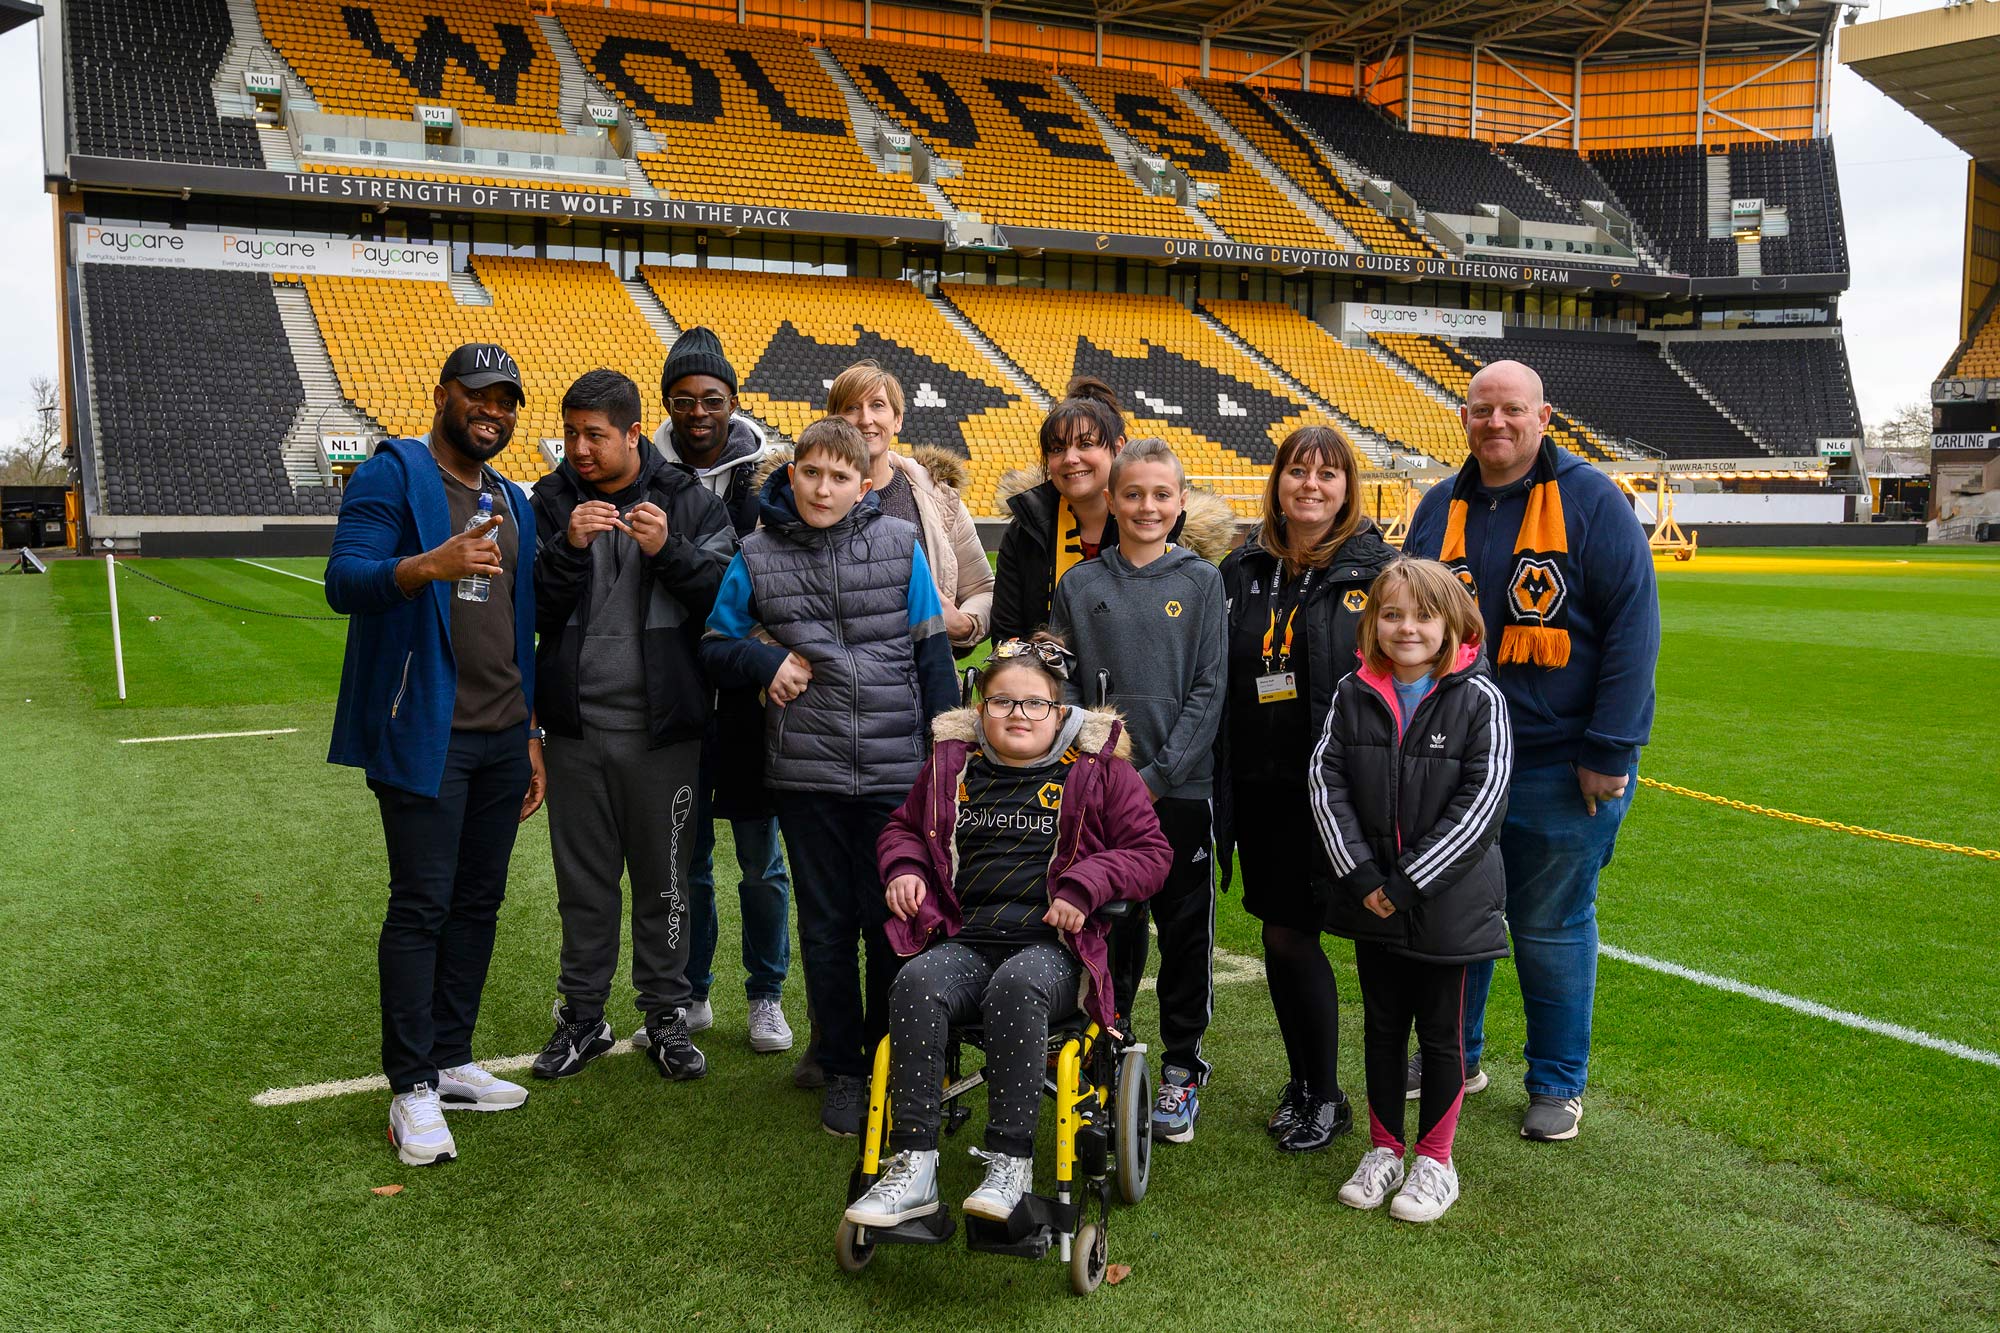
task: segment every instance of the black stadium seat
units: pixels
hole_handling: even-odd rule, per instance
[[[265,165],[253,123],[245,118],[218,116],[211,83],[231,41],[232,28],[225,0],[70,0],[65,9],[76,151],[86,155],[145,158],[255,169]]]
[[[112,514],[327,515],[337,511],[338,491],[330,487],[293,490],[284,470],[281,444],[305,398],[268,278],[263,275],[90,264],[83,269],[88,311],[87,335],[98,412],[95,435],[105,480],[104,510]]]
[[[1854,438],[1862,434],[1843,339],[1837,337],[1683,341],[1672,344],[1674,358],[1779,453],[1810,456],[1817,452],[1817,438]]]

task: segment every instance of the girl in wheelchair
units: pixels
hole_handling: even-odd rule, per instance
[[[1105,923],[1092,915],[1112,900],[1141,900],[1159,891],[1172,861],[1144,784],[1128,761],[1129,743],[1118,715],[1060,703],[1075,660],[1058,638],[1044,633],[999,644],[978,680],[980,703],[936,718],[933,753],[878,840],[878,861],[892,918],[885,926],[891,945],[906,961],[892,987],[890,1002],[890,1158],[877,1182],[846,1210],[854,1225],[882,1229],[937,1212],[940,1105],[952,1026],[982,1023],[989,1099],[984,1181],[962,1206],[968,1214],[1004,1223],[1029,1187],[1050,1025],[1080,1009],[1105,1030],[1115,1026]]]

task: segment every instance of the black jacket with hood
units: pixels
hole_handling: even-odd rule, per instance
[[[752,423],[739,414],[731,416],[722,452],[714,463],[702,468],[682,457],[673,438],[672,417],[662,422],[654,434],[654,444],[669,465],[702,483],[706,489],[720,496],[739,540],[757,527],[759,504],[759,479],[756,475],[767,442]]]
[[[1499,843],[1512,767],[1512,740],[1506,702],[1478,646],[1466,644],[1449,672],[1404,720],[1392,678],[1365,666],[1339,681],[1310,770],[1313,817],[1334,877],[1325,928],[1339,936],[1383,945],[1404,956],[1435,963],[1459,964],[1507,956],[1505,877]],[[1397,909],[1384,919],[1363,906],[1368,895],[1379,887]]]
[[[722,502],[683,470],[671,466],[649,445],[641,449],[640,498],[656,504],[667,516],[668,536],[659,553],[642,564],[644,610],[642,644],[650,747],[703,737],[711,712],[711,689],[697,659],[697,645],[737,542]],[[580,737],[579,668],[585,631],[591,616],[591,547],[576,549],[566,539],[571,515],[579,502],[603,497],[564,460],[534,486],[530,500],[537,524],[538,552],[535,570],[537,649],[536,710],[539,724],[558,736]]]
[[[1399,554],[1383,540],[1373,521],[1364,517],[1359,527],[1315,577],[1304,607],[1309,722],[1313,737],[1320,734],[1340,678],[1358,666],[1358,629],[1371,582]],[[1267,589],[1278,570],[1279,559],[1263,548],[1254,530],[1220,565],[1228,609],[1228,634],[1232,643],[1245,617],[1263,614],[1268,603],[1250,588]],[[1236,773],[1230,742],[1231,720],[1226,710],[1231,691],[1225,691],[1225,714],[1216,741],[1214,816],[1222,887],[1227,889],[1234,874]],[[1303,768],[1293,776],[1303,792],[1307,775]]]

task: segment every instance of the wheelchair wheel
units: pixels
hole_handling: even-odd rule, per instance
[[[841,1270],[855,1274],[863,1270],[871,1261],[875,1247],[872,1242],[863,1242],[860,1238],[860,1229],[843,1217],[837,1229],[835,1240],[835,1259]]]
[[[1116,1089],[1116,1167],[1120,1199],[1127,1205],[1138,1204],[1144,1197],[1148,1188],[1152,1134],[1149,1075],[1145,1052],[1127,1050],[1121,1058]]]
[[[1106,1272],[1108,1250],[1106,1236],[1102,1227],[1094,1223],[1086,1223],[1080,1227],[1073,1241],[1070,1266],[1071,1288],[1075,1295],[1086,1296],[1094,1292],[1101,1283]]]

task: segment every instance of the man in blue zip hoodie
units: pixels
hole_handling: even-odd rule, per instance
[[[328,761],[363,768],[380,807],[391,875],[387,911],[378,944],[384,1070],[393,1092],[388,1133],[403,1163],[414,1166],[452,1160],[457,1148],[440,1112],[447,1108],[495,1111],[521,1105],[526,1089],[492,1076],[472,1061],[471,1044],[516,831],[541,805],[545,785],[538,732],[533,729],[535,524],[526,494],[487,465],[511,440],[524,392],[514,358],[493,344],[468,344],[455,350],[440,373],[432,431],[422,438],[385,440],[347,482],[326,574],[327,601],[351,619]],[[484,576],[491,584],[483,601],[454,595],[460,580]],[[482,493],[492,495],[492,523],[468,532]]]
[[[1577,1135],[1587,1074],[1598,943],[1595,907],[1599,871],[1611,860],[1619,827],[1633,797],[1640,751],[1649,738],[1660,633],[1655,575],[1647,539],[1627,501],[1607,475],[1544,439],[1551,413],[1539,375],[1519,362],[1499,361],[1483,367],[1471,380],[1462,414],[1471,455],[1453,485],[1434,487],[1417,508],[1404,550],[1445,561],[1476,594],[1486,626],[1486,645],[1511,718],[1516,753],[1501,844],[1507,882],[1507,912],[1525,1011],[1528,1107],[1521,1133],[1533,1141],[1567,1140]],[[1493,964],[1469,967],[1464,1010],[1468,1091],[1486,1086],[1477,1066]],[[1417,1096],[1421,1071],[1412,1063],[1409,1096]]]

